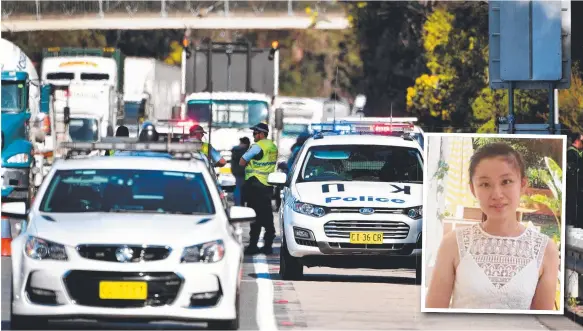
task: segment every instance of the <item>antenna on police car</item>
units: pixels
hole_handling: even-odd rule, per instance
[[[391,100],[390,109],[390,122],[389,127],[392,133],[392,129],[393,113],[393,103]]]

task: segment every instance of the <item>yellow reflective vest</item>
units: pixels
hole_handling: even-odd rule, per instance
[[[259,160],[252,159],[248,164],[245,169],[245,180],[255,177],[264,185],[269,186],[267,181],[268,175],[276,170],[276,166],[278,154],[278,150],[276,145],[272,141],[267,139],[264,139],[257,142],[257,144],[261,149],[263,153],[263,157]]]

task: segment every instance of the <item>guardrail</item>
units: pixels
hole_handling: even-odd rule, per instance
[[[146,1],[79,0],[67,1],[38,0],[10,1],[2,0],[2,19],[33,19],[40,20],[44,17],[67,16],[87,16],[100,17],[126,15],[133,16],[139,14],[153,14],[160,17],[181,16],[198,16],[215,15],[230,16],[234,15],[243,16],[259,16],[267,14],[272,14],[294,16],[308,16],[315,12],[322,14],[344,14],[344,7],[335,1],[300,1],[296,0],[278,1],[248,1],[232,0],[210,1],[178,1],[168,0]],[[307,12],[306,8],[311,8]]]
[[[579,306],[579,298],[583,298],[583,277],[579,276],[583,273],[583,229],[568,226],[566,230],[565,268],[565,298],[567,303],[566,308],[573,308],[573,306]]]

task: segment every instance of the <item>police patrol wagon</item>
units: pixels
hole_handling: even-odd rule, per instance
[[[312,129],[315,133],[303,146],[288,175],[280,172],[270,174],[268,180],[269,184],[282,186],[282,202],[279,212],[279,220],[282,231],[282,247],[280,253],[280,273],[283,279],[297,279],[303,277],[303,267],[324,266],[340,268],[416,268],[416,280],[420,280],[421,257],[423,154],[419,139],[409,134],[415,129],[411,119],[399,120],[395,119],[390,123],[384,123],[336,121],[332,123],[313,124]]]

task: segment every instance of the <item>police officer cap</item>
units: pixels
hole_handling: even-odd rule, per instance
[[[269,128],[267,124],[264,123],[260,123],[256,125],[252,127],[251,126],[251,130],[265,133],[269,133]]]
[[[204,129],[199,125],[193,125],[189,130],[189,134],[192,135],[196,133],[206,133]]]

